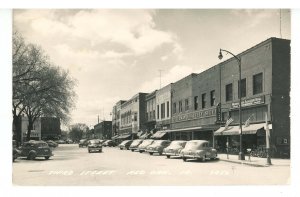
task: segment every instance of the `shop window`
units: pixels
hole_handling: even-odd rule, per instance
[[[189,109],[189,99],[185,99],[185,111],[188,111]]]
[[[194,99],[194,110],[198,110],[198,96],[195,96]]]
[[[202,95],[202,109],[206,107],[206,93],[205,93],[203,94]]]
[[[226,101],[232,101],[233,100],[232,87],[232,83],[228,84],[226,86]]]
[[[241,95],[242,99],[244,97],[246,97],[246,79],[242,79],[241,82]],[[238,81],[238,98],[239,98],[240,84]]]
[[[262,93],[263,89],[263,75],[264,74],[260,73],[253,76],[253,95],[257,94]]]
[[[211,106],[215,106],[215,99],[216,101],[215,94],[215,90],[212,90],[210,93],[210,104]]]

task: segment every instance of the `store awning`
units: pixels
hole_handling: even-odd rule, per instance
[[[154,139],[160,139],[166,134],[168,133],[164,131],[158,131],[154,134],[153,135],[151,138]]]
[[[132,135],[130,134],[125,134],[124,135],[120,135],[120,136],[116,138],[118,139],[125,139],[130,137]]]
[[[219,128],[219,126],[202,126],[200,127],[195,127],[187,128],[177,129],[165,130],[165,132],[187,132],[198,131],[202,131],[213,130],[213,131]]]
[[[143,135],[144,134],[146,133],[143,131],[141,131],[137,133],[138,138],[139,137]]]
[[[149,137],[150,135],[151,137],[151,133],[146,133],[142,135],[138,138],[143,139],[145,139]]]
[[[239,125],[235,126],[229,126],[225,131],[225,127],[222,127],[216,131],[214,133],[215,136],[228,135],[240,135],[240,130]],[[260,123],[258,124],[251,124],[248,126],[247,127],[243,126],[242,129],[243,134],[247,135],[248,134],[256,134],[258,130],[263,129],[265,129],[266,124],[264,123]],[[272,127],[271,123],[269,126],[269,129],[273,128]]]
[[[116,135],[111,138],[112,139],[116,139],[120,136],[118,135]]]

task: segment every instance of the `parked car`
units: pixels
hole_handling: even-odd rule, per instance
[[[43,157],[47,160],[53,155],[51,150],[47,143],[43,141],[39,141],[31,140],[29,142],[25,142],[19,149],[20,150],[20,154],[19,157],[25,157],[30,160],[34,160],[37,157]]]
[[[82,147],[87,147],[88,145],[88,140],[86,139],[81,139],[79,142],[79,148]]]
[[[138,146],[144,141],[140,139],[135,139],[137,140],[133,140],[133,141],[129,147],[129,148],[132,152],[136,150],[137,150]]]
[[[15,160],[16,159],[19,157],[20,153],[20,152],[17,148],[17,144],[16,140],[13,140],[12,143],[12,151],[13,149],[12,153],[13,163]]]
[[[88,152],[90,153],[96,151],[98,152],[102,152],[102,145],[100,141],[101,140],[95,139],[91,140],[89,140],[88,143]]]
[[[204,162],[207,159],[216,159],[217,157],[217,151],[211,147],[209,146],[209,142],[205,140],[191,140],[186,143],[185,148],[181,150],[180,155],[183,159],[183,161],[185,161],[189,158],[194,159],[199,159]]]
[[[185,145],[186,145],[187,141],[181,141],[177,140],[179,141],[172,141],[170,145],[164,149],[163,154],[167,156],[167,158],[170,158],[172,156],[179,156],[181,150],[184,149]]]
[[[67,142],[64,140],[59,140],[55,141],[57,144],[65,144]]]
[[[54,148],[58,147],[58,143],[57,143],[52,140],[49,140],[45,142],[47,143],[49,147],[53,147]]]
[[[103,144],[103,146],[114,147],[117,145],[114,141],[110,140],[106,140]]]
[[[74,143],[73,140],[69,139],[67,139],[66,142],[68,144],[73,144]]]
[[[171,141],[167,140],[155,140],[151,145],[147,146],[146,151],[147,153],[148,151],[150,155],[153,155],[155,153],[159,153],[157,154],[162,155],[163,151],[163,149],[170,145]]]
[[[149,139],[145,140],[139,145],[137,149],[140,153],[145,152],[146,148],[154,142],[154,140],[152,139]]]
[[[122,142],[119,146],[120,150],[127,149],[128,151],[131,144],[132,144],[133,140],[126,140]]]

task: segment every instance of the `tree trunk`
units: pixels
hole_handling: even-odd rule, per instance
[[[33,130],[33,123],[34,123],[31,117],[30,119],[28,116],[28,127],[26,140],[29,141],[30,140],[31,130]]]

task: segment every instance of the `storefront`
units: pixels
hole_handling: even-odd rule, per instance
[[[227,150],[226,149],[228,145],[229,151],[229,152],[233,154],[237,154],[239,152],[240,142],[240,130],[239,125],[235,126],[229,126],[226,130],[224,126],[214,132],[215,142],[215,147],[217,148],[218,152],[226,152]],[[242,130],[243,138],[242,136],[244,152],[246,153],[248,149],[255,150],[259,148],[265,148],[266,142],[266,133],[265,128],[266,124],[264,123],[260,123],[256,124],[250,124],[250,125],[246,127],[243,124]],[[272,131],[272,125],[268,125],[270,130],[271,133]]]

